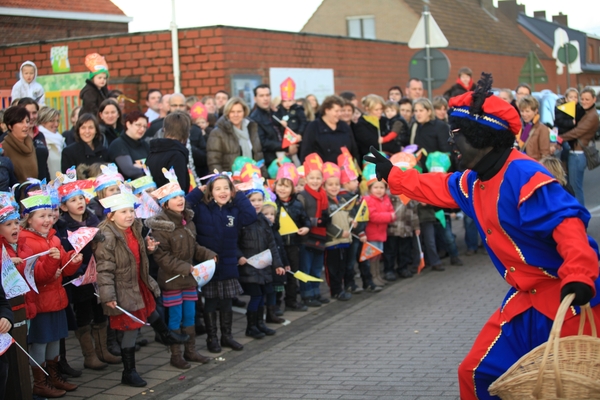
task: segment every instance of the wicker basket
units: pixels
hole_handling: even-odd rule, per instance
[[[490,394],[498,396],[504,400],[543,399],[600,399],[600,339],[598,339],[593,315],[589,304],[581,307],[581,315],[578,335],[561,338],[560,334],[566,313],[576,295],[570,293],[562,302],[557,312],[548,341],[532,350],[521,358],[489,387]],[[592,330],[592,336],[583,335],[586,316],[589,320]]]

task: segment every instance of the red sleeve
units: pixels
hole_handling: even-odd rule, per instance
[[[567,218],[554,229],[553,234],[553,238],[557,244],[557,250],[564,261],[557,273],[561,279],[561,288],[567,284],[573,282],[581,282],[591,287],[595,294],[595,281],[598,277],[599,272],[598,257],[592,247],[588,245],[581,245],[589,242],[583,222],[578,218]]]
[[[382,138],[384,140],[381,142],[386,143],[387,143],[393,140],[397,137],[397,133],[392,131],[393,132],[390,132]]]
[[[38,258],[35,264],[34,269],[34,278],[37,286],[45,285],[51,282],[55,279],[56,270],[57,270],[56,264],[56,260],[47,255]],[[19,270],[22,274],[25,267],[25,263],[21,263],[20,266],[23,266]]]
[[[67,264],[76,254],[74,250],[67,252],[63,249],[62,245],[58,247],[61,253],[61,268]],[[78,269],[82,262],[81,261],[76,263],[72,260],[65,268],[62,273],[63,276],[70,276],[76,273]]]
[[[435,173],[431,173],[419,174],[417,170],[413,169],[403,171],[397,167],[393,167],[388,178],[391,193],[397,195],[403,194],[413,200],[436,206],[442,208],[460,208],[452,196],[448,186],[448,180],[453,174]]]

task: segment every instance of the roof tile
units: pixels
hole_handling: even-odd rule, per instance
[[[27,9],[64,11],[99,14],[124,15],[126,14],[110,0],[89,0],[85,1],[79,0],[45,0],[41,1],[23,0],[0,0],[0,7],[18,8]]]

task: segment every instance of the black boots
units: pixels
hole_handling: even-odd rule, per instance
[[[234,340],[232,334],[232,327],[233,311],[220,311],[220,317],[221,339],[221,346],[230,348],[235,351],[242,351],[244,346]]]
[[[195,311],[196,309],[195,322],[195,331],[196,335],[202,335],[206,334],[206,329],[203,323],[203,319],[204,307],[201,296],[200,296],[196,302]]]
[[[143,387],[147,385],[147,382],[142,379],[137,372],[135,366],[135,346],[130,348],[125,348],[121,350],[121,354],[124,370],[122,374],[122,378],[121,383],[127,385],[135,387]]]
[[[247,327],[245,333],[246,336],[251,337],[255,339],[262,339],[266,335],[258,328],[257,323],[258,313],[255,311],[247,311],[246,313],[247,323]]]
[[[208,351],[212,353],[221,353],[222,349],[217,336],[217,312],[204,312],[203,316],[206,330],[207,337],[206,341]]]
[[[165,345],[182,344],[189,340],[189,335],[177,333],[173,331],[169,330],[162,318],[157,318],[151,325],[155,332],[160,336],[161,340]]]
[[[257,313],[256,325],[259,330],[266,335],[269,336],[275,335],[276,331],[267,327],[265,323],[265,316],[264,312],[266,307],[262,306],[264,307],[259,307]]]
[[[277,310],[276,305],[271,305],[273,306],[267,306],[266,322],[273,323],[281,324],[285,322],[285,319],[281,318],[277,315]]]

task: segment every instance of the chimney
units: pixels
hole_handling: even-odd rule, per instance
[[[499,0],[498,3],[498,10],[502,13],[512,21],[517,21],[518,14],[521,12],[525,12],[525,5],[518,5],[516,0]]]
[[[480,6],[490,14],[495,17],[496,8],[495,8],[493,4],[493,0],[479,0],[479,2]]]
[[[534,18],[545,20],[546,20],[546,12],[544,11],[534,11],[534,15],[533,13]]]
[[[555,23],[568,27],[568,16],[564,14],[561,12],[559,12],[559,15],[556,15],[552,16],[552,21]]]

